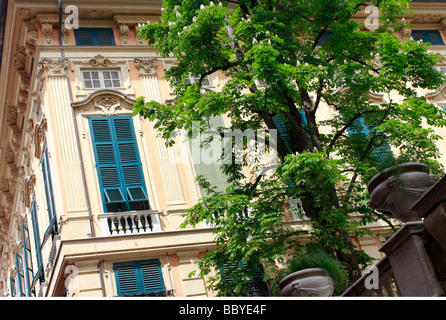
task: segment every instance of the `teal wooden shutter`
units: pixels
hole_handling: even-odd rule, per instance
[[[30,241],[28,228],[23,224],[22,225],[22,238],[24,246],[24,257],[25,273],[26,287],[28,288],[27,295],[31,297],[32,281],[34,277],[32,265],[32,258]]]
[[[24,278],[23,267],[23,263],[22,256],[17,253],[15,254],[16,262],[17,273],[18,283],[18,288],[19,292],[18,293],[20,297],[24,296],[25,295],[26,297],[25,290],[26,290]]]
[[[41,247],[41,239],[39,230],[39,226],[37,208],[36,200],[34,199],[32,204],[31,211],[31,218],[33,230],[35,247],[36,253],[36,262],[37,268],[36,275],[37,276],[41,284],[45,279],[43,269],[43,263]]]
[[[52,183],[51,173],[49,165],[49,159],[48,150],[46,147],[42,159],[42,169],[45,191],[47,207],[50,222],[56,215],[56,212],[55,205],[53,188]]]
[[[159,259],[154,259],[150,260],[116,263],[114,265],[115,276],[116,280],[118,293],[119,296],[132,295],[165,295],[165,287],[162,275],[160,263]]]
[[[98,173],[102,194],[102,198],[106,212],[136,210],[144,210],[149,208],[146,190],[131,117],[117,117],[113,118],[90,118],[90,123]]]
[[[393,154],[387,142],[384,140],[380,146],[374,145],[371,150],[371,156],[374,157],[377,163],[382,163],[386,161],[390,158],[393,158]],[[347,129],[349,135],[362,135],[366,137],[370,135],[370,131],[369,127],[365,122],[363,116],[354,121],[352,126]]]
[[[291,145],[289,136],[284,120],[279,116],[281,115],[276,115],[272,117],[272,119],[277,128],[278,133],[281,137],[290,152],[291,150]],[[308,126],[304,111],[300,110],[299,111],[302,119],[302,123],[304,126]]]
[[[229,283],[234,281],[230,274],[238,268],[245,269],[252,274],[251,278],[246,282],[246,294],[249,296],[267,296],[269,293],[267,285],[263,280],[264,275],[264,271],[263,267],[261,263],[259,263],[255,266],[249,265],[241,261],[236,262],[232,261],[227,261],[220,270],[222,280]]]
[[[223,192],[231,185],[227,182],[228,176],[224,174],[221,168],[219,163],[214,163],[209,155],[210,149],[206,148],[200,149],[200,145],[191,143],[190,146],[192,154],[194,160],[199,160],[199,162],[194,161],[194,165],[196,172],[197,176],[201,175],[210,183],[211,187],[216,187],[216,191]],[[223,118],[220,116],[209,118],[209,123],[212,127],[211,126],[211,130],[215,131],[219,128],[225,127],[224,126]],[[205,194],[205,189],[199,188],[203,197]],[[200,155],[200,157],[193,156],[196,155]]]

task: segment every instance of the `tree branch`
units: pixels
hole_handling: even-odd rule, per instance
[[[200,76],[199,82],[200,86],[201,86],[203,79],[207,76],[219,70],[225,71],[233,67],[235,67],[239,65],[239,62],[237,61],[233,61],[235,62],[230,62],[224,66],[214,67],[202,74]]]

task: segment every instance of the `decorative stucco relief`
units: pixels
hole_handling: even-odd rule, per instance
[[[43,65],[46,70],[48,70],[48,76],[53,77],[58,77],[65,76],[65,70],[68,66],[69,62],[67,59],[53,60],[52,60],[47,59],[43,60]]]
[[[40,159],[45,143],[46,138],[45,133],[47,129],[47,122],[46,118],[42,118],[41,122],[36,123],[34,131],[34,155],[35,157]]]
[[[118,98],[111,96],[104,96],[94,100],[95,107],[101,110],[102,110],[103,114],[107,116],[112,116],[116,115],[116,109],[120,108],[120,102]]]
[[[45,22],[44,24],[43,22],[41,27],[44,38],[44,44],[49,45],[53,44],[52,43],[52,35],[53,27],[51,23],[49,23]]]
[[[102,115],[107,116],[114,116],[121,112],[129,113],[133,111],[133,104],[137,101],[116,90],[106,89],[102,89],[92,93],[86,98],[80,101],[75,102],[71,103],[74,108],[80,109],[83,114],[97,114],[98,112]]]
[[[122,45],[128,45],[129,43],[129,27],[127,24],[121,23],[120,22],[119,27],[120,37]]]
[[[156,67],[158,62],[156,58],[151,59],[147,58],[142,59],[138,58],[134,59],[135,64],[139,71],[140,76],[155,76],[156,74]]]

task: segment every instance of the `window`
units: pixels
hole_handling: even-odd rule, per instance
[[[325,33],[324,31],[319,39],[318,38],[317,46],[321,46],[324,42],[329,40],[333,38],[333,34],[331,32],[327,31],[325,31]]]
[[[212,152],[216,152],[209,146],[200,146],[201,143],[193,139],[192,140],[189,145],[191,151],[192,159],[197,176],[201,176],[206,179],[206,181],[210,183],[210,186],[219,192],[224,192],[231,185],[228,182],[228,177],[221,168],[220,159]],[[217,116],[215,117],[210,117],[208,121],[211,127],[210,132],[212,131],[217,132],[218,129],[224,127],[224,122],[222,116]],[[203,197],[206,193],[205,189],[200,188]]]
[[[121,74],[119,70],[90,70],[88,71],[82,71],[82,75],[84,87],[84,89],[90,89],[111,88],[122,88]]]
[[[370,153],[373,158],[379,163],[384,163],[389,160],[393,158],[393,154],[388,144],[385,139],[384,135],[378,132],[375,141],[378,142],[377,145],[373,145]],[[363,117],[359,117],[361,118],[355,120],[351,126],[349,126],[347,130],[350,136],[360,139],[367,139],[368,144],[368,140],[367,138],[370,134],[370,126],[367,125]]]
[[[27,292],[27,296],[35,296],[35,290],[33,290],[32,283],[34,277],[33,273],[31,248],[29,236],[29,231],[26,226],[22,224],[22,235],[24,247],[24,257],[25,273],[26,287],[28,288]]]
[[[25,291],[26,290],[24,277],[23,264],[22,256],[17,253],[15,255],[17,271],[17,285],[18,283],[17,294],[21,297],[26,296]]]
[[[276,115],[272,117],[272,119],[277,128],[277,131],[283,140],[289,150],[291,151],[291,147],[289,135],[287,131],[287,127],[286,127],[284,119],[281,116],[276,114]],[[304,111],[300,110],[299,109],[300,116],[301,114],[302,123],[304,127],[308,125],[307,122]]]
[[[186,81],[185,79],[186,84],[194,83],[198,83],[200,78],[200,76],[193,76],[189,75],[187,79],[186,77]],[[202,86],[210,86],[211,84],[209,77],[210,76],[207,76],[203,78],[202,82]]]
[[[36,252],[36,261],[37,271],[32,282],[33,289],[37,280],[41,283],[45,280],[44,275],[42,254],[41,247],[41,239],[40,237],[39,226],[37,208],[37,204],[34,198],[31,208],[31,218],[34,237],[35,248]]]
[[[115,45],[113,33],[113,29],[109,28],[103,28],[105,29],[97,28],[80,28],[78,29],[74,29],[75,34],[76,44],[80,46],[111,46]]]
[[[433,45],[444,45],[444,43],[438,30],[414,30],[413,29],[412,34],[413,39],[418,41],[421,40],[424,42],[428,42],[432,44]]]
[[[96,163],[101,190],[101,194],[105,212],[112,212],[136,210],[145,210],[149,209],[149,205],[138,151],[131,117],[95,118],[89,118]]]
[[[48,150],[46,147],[42,159],[42,169],[46,200],[48,216],[50,222],[44,236],[43,242],[44,244],[50,235],[52,239],[58,234],[56,219],[56,213],[53,188],[50,169],[49,164],[49,159]]]
[[[117,263],[113,265],[115,274],[118,296],[166,296],[166,291],[162,275],[160,263],[159,259],[153,259],[151,260],[137,261]]]
[[[253,273],[250,280],[246,281],[246,294],[249,296],[268,296],[269,294],[267,284],[263,281],[264,271],[262,264],[260,263],[255,267],[249,265],[241,261],[237,262],[227,262],[220,270],[223,281],[230,282],[234,280],[228,275],[234,270],[239,268],[249,270],[249,272]]]

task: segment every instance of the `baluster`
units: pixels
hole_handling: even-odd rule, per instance
[[[147,228],[150,229],[150,233],[151,232],[153,231],[153,227],[151,219],[150,214],[147,214],[146,218],[147,220]]]
[[[108,218],[110,222],[111,235],[115,235],[117,232],[117,230],[115,222],[116,218]]]
[[[117,217],[118,223],[118,235],[123,233],[123,230],[122,217]]]
[[[146,233],[150,232],[149,224],[147,220],[148,216],[149,215],[145,213],[141,215],[141,217],[144,222],[145,227],[145,231]]]
[[[140,233],[142,233],[143,229],[142,230],[142,225],[141,220],[139,215],[135,215],[133,219],[133,221],[135,225],[136,232],[139,234]]]
[[[128,221],[129,217],[127,214],[125,217],[124,215],[125,230],[125,234],[128,234],[130,230],[130,227]]]

